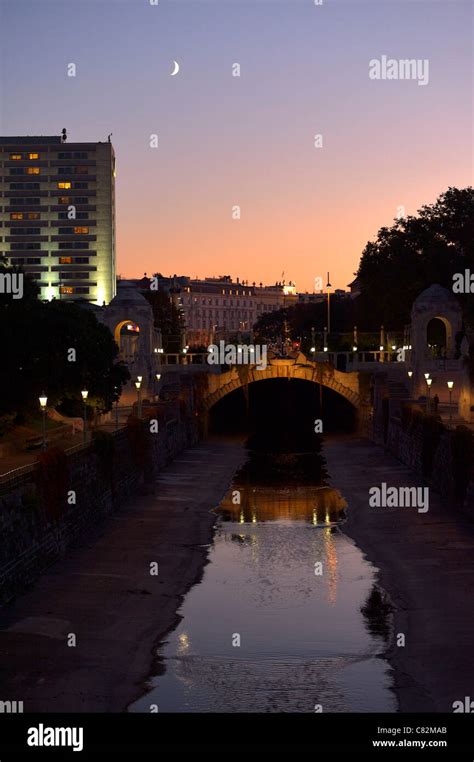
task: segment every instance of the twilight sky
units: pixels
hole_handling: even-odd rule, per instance
[[[117,159],[117,270],[125,278],[158,271],[196,276],[230,274],[253,281],[276,282],[283,272],[302,290],[313,290],[314,279],[330,270],[332,286],[343,287],[353,278],[363,247],[382,225],[390,225],[401,205],[409,215],[452,185],[463,187],[473,183],[472,134],[473,0],[326,0],[318,7],[313,0],[161,0],[153,7],[148,0],[0,0],[0,135],[57,134],[66,126],[71,141],[105,140],[111,131]],[[429,59],[429,85],[420,87],[415,80],[370,80],[369,60],[380,57]],[[77,77],[67,77],[67,64],[76,63]],[[241,220],[232,219],[232,206],[241,206]],[[158,133],[159,147],[150,148],[150,134]],[[240,63],[241,78],[232,77],[232,64]],[[171,78],[172,60],[180,63],[180,73]],[[314,148],[314,135],[323,135],[323,148]]]

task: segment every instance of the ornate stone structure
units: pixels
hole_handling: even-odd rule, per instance
[[[413,303],[411,314],[411,334],[412,356],[414,365],[428,362],[433,358],[433,354],[430,350],[428,339],[428,328],[431,321],[436,320],[440,321],[444,326],[446,340],[445,345],[445,359],[454,359],[456,350],[455,339],[456,335],[462,331],[462,313],[460,304],[452,292],[437,284],[433,284],[422,292]]]
[[[155,376],[159,366],[160,355],[157,350],[161,348],[161,333],[155,328],[152,307],[133,282],[123,280],[118,282],[117,294],[98,317],[108,327],[120,349],[120,358],[127,364],[132,378],[124,392],[125,397],[129,396],[128,392],[132,392],[132,396],[136,396],[135,383],[138,376],[142,376],[142,398],[155,394],[156,389]]]

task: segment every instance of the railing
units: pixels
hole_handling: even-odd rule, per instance
[[[20,482],[22,477],[34,472],[37,468],[37,461],[36,461],[11,470],[0,475],[0,487],[7,485],[10,490],[15,485],[15,482]],[[88,441],[82,442],[65,449],[64,451],[66,455],[72,455],[88,449],[91,446],[92,440],[89,436]],[[116,435],[125,428],[123,425],[116,429],[111,434]]]
[[[369,350],[316,352],[308,359],[313,359],[319,362],[329,362],[337,369],[342,371],[363,368],[367,368],[386,363],[398,364],[403,363],[409,363],[411,359],[411,350],[404,350],[403,355],[400,355],[400,349],[395,350]]]
[[[181,352],[182,353],[164,353],[160,355],[162,365],[207,365],[208,352],[189,352],[185,353]]]

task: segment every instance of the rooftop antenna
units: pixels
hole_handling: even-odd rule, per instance
[[[110,144],[111,140],[111,137],[113,133],[110,133],[108,136],[108,141]]]
[[[66,128],[63,128],[62,131],[61,138],[61,142],[64,143],[67,141],[67,132]]]

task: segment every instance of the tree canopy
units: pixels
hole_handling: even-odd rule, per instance
[[[432,284],[437,283],[451,290],[454,274],[469,269],[474,273],[474,190],[471,186],[464,189],[450,188],[440,195],[434,204],[423,206],[415,216],[397,219],[391,227],[384,227],[380,229],[374,242],[368,242],[363,252],[357,275],[362,290],[356,306],[358,324],[365,330],[374,330],[382,323],[388,328],[399,330],[409,322],[412,303],[421,292]],[[474,314],[471,295],[461,295],[466,320],[474,323]]]
[[[184,320],[181,310],[176,307],[171,298],[169,293],[163,290],[159,290],[145,289],[143,294],[150,304],[152,308],[154,317],[154,324],[161,332],[164,351],[168,353],[174,353],[178,352],[182,349],[181,342],[184,330]]]
[[[110,410],[123,385],[129,377],[127,369],[118,359],[118,348],[108,328],[100,323],[92,312],[74,303],[55,300],[47,302],[38,300],[38,288],[32,280],[25,275],[23,299],[13,299],[11,295],[5,294],[0,295],[0,345],[2,349],[2,362],[0,366],[0,414],[25,412],[29,409],[37,409],[39,396],[43,391],[48,397],[48,405],[56,406],[67,400],[81,400],[81,389],[88,388],[88,405],[100,411]]]

